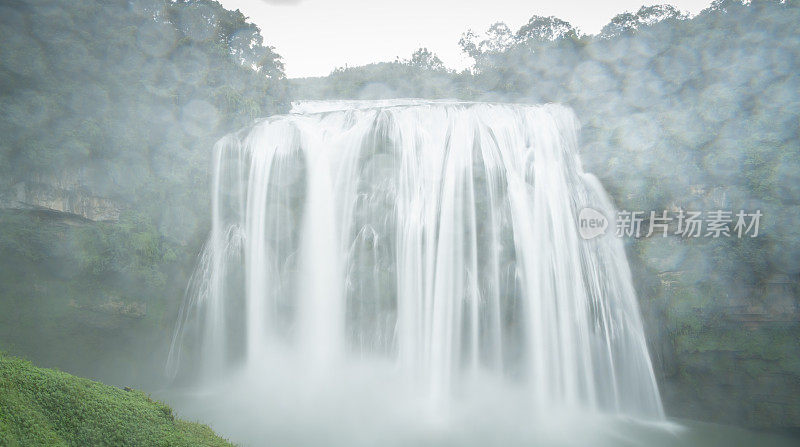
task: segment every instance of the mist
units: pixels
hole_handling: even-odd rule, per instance
[[[591,35],[548,12],[514,17],[479,29],[445,16],[462,63],[436,52],[438,38],[388,62],[377,60],[356,67],[344,60],[326,76],[289,79],[276,29],[260,29],[248,13],[211,0],[92,0],[87,2],[10,0],[0,10],[0,353],[125,389],[130,386],[174,407],[176,416],[207,424],[222,437],[239,444],[344,445],[794,445],[800,432],[800,241],[796,229],[800,222],[800,5],[791,0],[718,0],[692,14],[669,5],[649,5],[617,15]],[[11,422],[21,385],[4,377],[0,393],[0,441],[22,445],[40,445]],[[98,438],[73,438],[58,422],[54,434],[65,443],[115,444],[113,431],[96,430]],[[257,8],[289,12],[298,2],[276,1]]]

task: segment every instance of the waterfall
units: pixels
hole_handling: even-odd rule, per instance
[[[610,233],[585,241],[578,232],[578,213],[587,206],[611,218],[614,210],[598,179],[582,170],[578,154],[578,122],[566,107],[411,100],[303,102],[288,115],[272,117],[216,143],[214,155],[212,230],[187,293],[170,351],[169,372],[222,380],[234,370],[259,371],[281,367],[289,351],[304,364],[303,369],[323,378],[351,364],[374,358],[389,360],[402,378],[434,402],[446,402],[477,384],[497,381],[517,386],[534,412],[570,407],[660,420],[663,412],[622,241]]]

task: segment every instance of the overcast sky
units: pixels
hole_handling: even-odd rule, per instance
[[[650,2],[640,0],[219,0],[227,9],[238,9],[261,29],[266,43],[275,47],[283,57],[288,77],[325,76],[335,67],[362,65],[372,62],[391,61],[397,57],[408,58],[415,49],[424,46],[435,52],[449,68],[464,68],[469,62],[461,53],[457,43],[462,33],[469,28],[482,32],[494,22],[503,21],[515,30],[525,23],[532,15],[555,16],[567,21],[585,33],[595,34],[615,15],[624,11],[636,11],[643,4],[669,3],[694,15],[709,5],[711,0],[671,0]]]

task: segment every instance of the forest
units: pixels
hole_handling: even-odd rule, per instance
[[[758,210],[764,215],[758,238],[638,237],[624,241],[656,377],[668,416],[797,434],[800,429],[800,138],[800,4],[794,0],[717,0],[694,17],[666,4],[618,14],[597,35],[587,35],[557,17],[533,16],[516,31],[500,21],[484,31],[468,30],[453,38],[474,64],[462,71],[452,70],[424,46],[405,59],[336,69],[326,77],[287,79],[281,55],[242,12],[228,10],[214,0],[5,0],[0,9],[0,351],[113,385],[155,389],[165,385],[164,366],[184,293],[210,230],[212,148],[217,140],[272,115],[289,112],[293,100],[418,98],[524,104],[559,103],[572,107],[581,124],[580,156],[584,169],[597,175],[619,210]]]
[[[263,43],[258,29],[239,12],[227,11],[218,2],[109,1],[56,1],[33,2],[13,1],[2,4],[2,58],[0,65],[0,100],[2,104],[0,156],[0,223],[2,335],[3,349],[27,355],[31,360],[112,382],[154,380],[161,372],[135,367],[144,361],[153,367],[164,353],[151,357],[151,347],[166,336],[206,229],[209,184],[206,176],[212,144],[222,135],[266,115],[288,110],[287,86],[280,57]]]

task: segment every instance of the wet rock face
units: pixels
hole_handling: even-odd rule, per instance
[[[0,190],[0,208],[13,209],[40,210],[69,214],[88,220],[98,222],[102,221],[115,222],[119,220],[123,206],[120,201],[104,197],[90,188],[87,182],[84,182],[80,171],[73,172],[63,172],[57,175],[35,175],[28,179],[18,181]]]
[[[110,199],[94,196],[84,191],[58,188],[48,184],[20,182],[14,186],[12,199],[4,201],[3,207],[14,209],[40,209],[75,215],[91,221],[106,221],[115,222],[119,220],[122,205]]]
[[[75,300],[70,300],[69,306],[76,309],[86,310],[108,315],[125,317],[139,319],[145,317],[147,313],[147,307],[146,303],[140,302],[128,302],[123,298],[119,297],[109,296],[105,300],[98,303],[88,304],[84,303],[80,303]]]
[[[797,429],[800,425],[800,346],[800,278],[796,275],[776,273],[759,283],[715,276],[720,270],[708,245],[669,238],[662,240],[638,240],[628,252],[649,342],[666,410],[670,416],[770,429]],[[669,258],[679,252],[684,260],[676,263]],[[668,245],[670,249],[664,252],[652,248]]]

